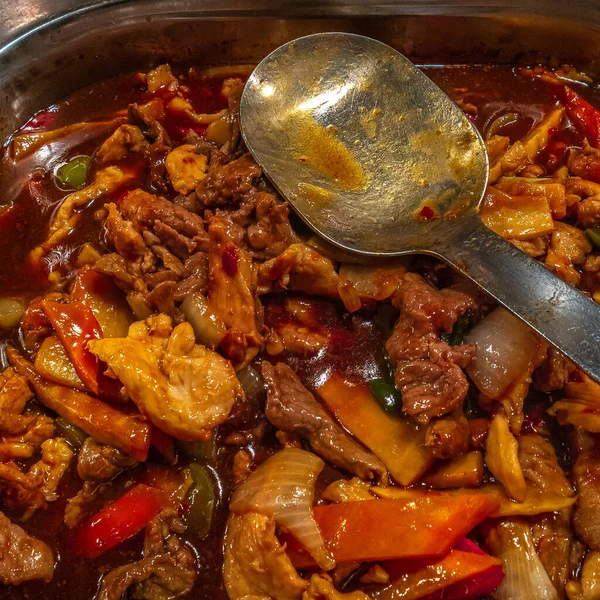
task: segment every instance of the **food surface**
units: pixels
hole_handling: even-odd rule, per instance
[[[440,261],[421,256],[361,265],[310,233],[268,183],[240,139],[238,106],[250,65],[181,70],[162,65],[150,71],[100,82],[35,115],[8,143],[1,161],[0,268],[0,597],[10,599],[195,600],[451,600],[495,597],[501,600],[597,600],[600,596],[600,387],[528,328]],[[566,65],[559,68],[472,65],[426,68],[426,73],[457,102],[484,135],[490,162],[490,183],[479,214],[486,225],[595,301],[600,303],[600,109],[600,97],[591,78]],[[298,187],[315,196],[314,186],[307,180]]]

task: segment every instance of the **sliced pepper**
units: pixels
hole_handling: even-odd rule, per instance
[[[91,340],[102,339],[102,330],[91,309],[81,302],[61,303],[44,299],[41,303],[43,310],[56,332],[80,378],[96,395],[99,390],[98,378],[99,370],[99,361],[87,348],[87,343]]]
[[[398,413],[402,407],[402,396],[400,390],[394,385],[384,378],[380,378],[368,381],[374,396],[383,409],[392,413]]]
[[[472,493],[459,496],[446,495],[443,499],[432,497],[419,497],[403,500],[369,500],[317,506],[313,509],[313,513],[327,547],[337,563],[426,558],[445,555],[468,533],[498,508],[497,499]],[[314,561],[291,535],[285,538],[287,549],[294,566],[301,568],[313,566]]]
[[[86,155],[82,155],[73,158],[67,163],[62,165],[56,172],[56,177],[62,187],[77,190],[85,187],[88,177],[89,168],[91,163],[91,157]]]
[[[592,228],[585,229],[585,233],[589,241],[598,249],[600,249],[600,227],[596,227]]]
[[[214,486],[210,472],[204,465],[197,463],[190,463],[189,468],[192,476],[193,484],[188,493],[186,500],[190,508],[187,514],[186,519],[189,531],[200,539],[204,539],[210,530],[215,501]]]
[[[73,549],[77,554],[92,558],[101,554],[133,536],[143,529],[162,509],[171,503],[169,495],[162,490],[143,484],[138,484],[116,501],[103,509],[94,516],[76,528],[72,540]]]
[[[564,86],[562,94],[565,107],[568,115],[582,134],[586,137],[590,145],[596,148],[600,148],[600,112],[568,86]]]

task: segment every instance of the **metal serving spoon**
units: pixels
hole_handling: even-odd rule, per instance
[[[300,38],[278,48],[258,65],[245,86],[240,105],[241,130],[246,144],[271,181],[312,229],[335,245],[359,254],[377,257],[421,253],[435,255],[460,271],[548,340],[595,379],[600,381],[600,307],[487,227],[481,221],[477,211],[488,182],[488,162],[484,144],[476,129],[455,103],[405,57],[387,45],[366,37],[344,33],[323,33]]]

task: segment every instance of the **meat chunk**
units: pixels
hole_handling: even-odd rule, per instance
[[[29,535],[20,527],[9,520],[4,514],[0,511],[0,583],[7,585],[18,585],[26,581],[39,579],[47,582],[52,579],[54,571],[54,557],[50,548],[43,542]]]
[[[427,427],[425,436],[426,446],[430,448],[434,457],[443,460],[458,457],[468,451],[471,435],[471,431],[468,422],[461,411],[456,411],[453,415],[443,418],[432,419]]]
[[[23,520],[27,519],[39,508],[46,505],[46,503],[58,499],[57,488],[72,459],[73,453],[70,447],[63,438],[53,438],[45,441],[41,446],[42,455],[39,461],[32,465],[28,471],[24,472],[13,462],[0,464],[0,488],[4,493],[6,503],[24,510]]]
[[[307,584],[298,574],[292,565],[283,547],[275,535],[275,523],[271,518],[257,513],[247,513],[240,516],[230,516],[228,523],[225,541],[225,551],[223,577],[226,589],[230,600],[241,600],[251,598],[255,600],[300,600]]]
[[[50,225],[48,236],[45,242],[39,247],[32,251],[32,259],[39,259],[67,237],[75,228],[80,219],[81,215],[77,210],[86,206],[93,201],[112,193],[123,187],[131,181],[134,176],[133,172],[113,166],[109,166],[98,171],[93,182],[88,186],[69,195],[63,200]]]
[[[256,196],[255,212],[256,222],[248,227],[246,233],[248,244],[256,256],[263,258],[271,258],[279,255],[292,244],[298,243],[300,240],[291,227],[288,216],[289,210],[287,203],[277,201],[273,195],[265,192],[258,192]]]
[[[575,530],[579,537],[593,550],[600,550],[600,521],[598,517],[600,509],[600,452],[593,450],[580,453],[573,470],[572,476],[578,495],[578,500],[573,518]]]
[[[184,596],[191,590],[197,577],[194,556],[177,535],[182,533],[186,529],[177,516],[175,509],[167,509],[149,523],[145,533],[143,557],[140,561],[118,567],[104,576],[96,600],[119,600],[126,591],[130,590],[129,597],[139,600],[170,600]]]
[[[104,491],[110,488],[110,484],[103,485],[88,481],[84,481],[83,486],[76,495],[68,499],[65,507],[64,520],[65,525],[70,529],[81,523],[102,508],[102,500],[104,500]]]
[[[547,357],[538,369],[534,372],[534,383],[536,388],[543,392],[553,391],[562,389],[572,373],[576,369],[575,365],[557,350],[553,347],[549,347]]]
[[[211,165],[208,169],[207,176],[199,184],[196,189],[198,199],[206,208],[229,205],[238,205],[246,195],[255,191],[253,183],[261,174],[260,168],[247,154],[235,160],[226,164]]]
[[[584,140],[583,148],[571,150],[567,162],[569,170],[575,176],[598,183],[600,183],[600,150],[592,147],[587,140]]]
[[[134,458],[111,446],[99,444],[89,437],[85,442],[78,455],[77,464],[77,471],[80,478],[85,481],[102,482],[108,481],[112,479],[123,470],[134,466],[139,462]]]
[[[243,393],[230,363],[217,353],[195,343],[195,337],[191,324],[184,322],[173,328],[171,320],[165,314],[132,324],[126,338],[109,338],[88,342],[89,350],[107,364],[124,386],[128,394],[145,416],[160,429],[181,440],[201,440],[210,438],[210,430],[226,419],[236,399],[242,397]]]
[[[329,576],[322,574],[313,574],[310,579],[307,590],[302,594],[302,600],[372,600],[369,596],[363,592],[359,591],[355,591],[348,593],[342,593],[335,589],[333,582]]]
[[[258,273],[258,285],[261,293],[290,289],[311,294],[332,297],[338,297],[338,290],[339,276],[335,270],[332,262],[311,248],[303,244],[291,244],[282,254],[260,265]]]
[[[475,345],[450,346],[439,339],[441,333],[450,333],[458,317],[469,309],[475,309],[474,299],[464,293],[449,289],[439,291],[430,286],[419,275],[408,273],[393,299],[393,304],[401,310],[399,321],[386,345],[391,360],[395,367],[395,381],[402,394],[404,411],[420,423],[427,424],[431,418],[441,416],[460,407],[468,390],[468,383],[462,368],[466,367],[474,355]]]
[[[222,221],[215,218],[210,221],[209,232],[211,243],[209,251],[209,279],[208,300],[213,311],[218,315],[228,328],[228,332],[222,346],[225,353],[232,361],[237,369],[247,365],[257,353],[262,342],[262,337],[258,329],[256,316],[258,299],[255,301],[255,286],[252,268],[252,259],[245,251],[233,244],[227,235]]]
[[[291,368],[282,363],[273,366],[265,361],[262,365],[262,371],[268,389],[265,413],[270,422],[283,431],[296,434],[306,439],[317,454],[334,465],[367,480],[387,481],[387,472],[385,467],[377,458],[349,436],[333,419],[303,385]]]
[[[96,161],[100,165],[115,163],[125,159],[132,155],[140,154],[147,148],[148,142],[142,132],[136,125],[124,124],[118,127],[115,131],[102,145],[97,152],[95,156]]]

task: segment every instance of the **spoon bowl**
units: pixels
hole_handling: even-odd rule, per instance
[[[403,55],[379,41],[350,33],[325,33],[303,37],[277,48],[258,65],[246,84],[240,103],[241,131],[247,146],[276,188],[313,230],[335,245],[358,254],[375,257],[422,253],[434,255],[452,265],[539,333],[596,380],[600,381],[600,307],[507,241],[484,226],[477,212],[488,182],[488,160],[484,144],[475,127],[456,104]]]

